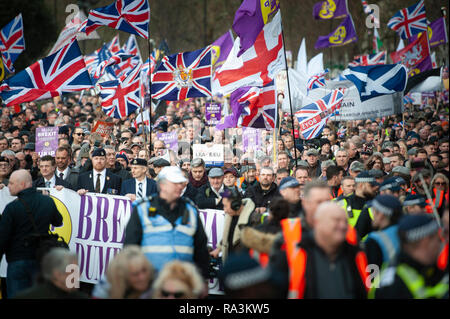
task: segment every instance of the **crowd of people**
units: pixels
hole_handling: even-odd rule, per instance
[[[165,103],[152,110],[152,126],[135,125],[136,114],[122,120],[109,118],[100,110],[98,96],[70,96],[58,101],[24,103],[20,112],[1,106],[0,133],[0,188],[9,187],[10,194],[20,199],[7,205],[0,218],[0,259],[4,254],[8,263],[7,277],[2,282],[2,295],[8,298],[208,298],[208,280],[217,276],[225,296],[232,298],[319,298],[323,299],[406,298],[448,298],[449,132],[448,102],[430,98],[421,105],[405,104],[405,113],[382,118],[343,122],[329,122],[323,129],[320,138],[305,140],[298,129],[298,121],[280,112],[278,130],[272,131],[262,130],[252,145],[243,143],[243,128],[233,128],[220,131],[205,121],[205,99]],[[37,187],[73,189],[81,196],[89,192],[127,196],[133,203],[133,211],[125,230],[124,249],[109,263],[105,278],[89,289],[67,287],[66,266],[77,262],[76,254],[63,248],[52,249],[39,264],[34,260],[33,247],[28,238],[32,230],[27,212],[31,211],[41,232],[46,232],[50,224],[61,225],[61,218],[53,202],[36,190]],[[215,248],[209,247],[198,209],[224,210],[225,216],[222,239]],[[36,127],[59,126],[58,145],[54,156],[40,156],[36,151]],[[224,144],[224,165],[216,168],[193,154],[193,144]],[[114,122],[113,134],[103,136],[91,131],[97,121]],[[178,148],[169,147],[158,134],[177,131]],[[226,99],[222,97],[214,101],[226,105]]]

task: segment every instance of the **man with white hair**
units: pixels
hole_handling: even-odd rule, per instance
[[[37,248],[36,241],[31,235],[37,233],[29,219],[34,219],[39,234],[47,234],[51,224],[57,227],[62,225],[63,219],[54,202],[49,196],[45,196],[38,192],[32,186],[32,179],[30,173],[25,170],[21,169],[12,173],[9,182],[8,186],[11,196],[18,196],[18,200],[13,201],[6,206],[0,220],[0,260],[5,253],[8,264],[6,281],[7,293],[8,298],[12,298],[21,290],[31,287],[35,275],[39,266],[36,260],[36,252]]]
[[[209,255],[207,248],[207,240],[197,208],[194,203],[182,195],[187,179],[178,166],[169,166],[163,168],[158,175],[157,182],[158,194],[144,198],[136,203],[125,231],[124,245],[134,244],[141,246],[143,251],[156,270],[160,271],[169,261],[176,259],[195,263],[200,270],[204,278],[208,278]]]
[[[328,201],[320,204],[314,215],[314,231],[301,233],[292,219],[285,219],[282,223],[282,233],[285,243],[274,250],[270,260],[271,266],[278,270],[280,274],[285,274],[286,293],[289,298],[300,299],[363,299],[367,297],[367,291],[365,287],[367,274],[365,271],[367,266],[367,258],[357,245],[356,234],[348,236],[348,224],[345,211],[335,202]]]

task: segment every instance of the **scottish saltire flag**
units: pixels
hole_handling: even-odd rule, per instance
[[[417,3],[409,7],[402,9],[395,14],[388,22],[387,26],[397,32],[402,39],[408,39],[413,35],[427,30],[427,22],[425,9],[424,0],[422,0]]]
[[[148,27],[150,19],[150,8],[147,0],[116,0],[116,2],[110,5],[96,9],[90,10],[86,27],[86,34],[88,35],[97,28],[104,25],[133,34],[140,36],[148,40]]]
[[[268,23],[270,17],[275,15],[280,7],[279,0],[244,0],[236,12],[233,23],[232,28],[240,39],[240,49],[237,55],[239,57],[248,49],[253,45],[256,39],[262,30],[264,25]]]
[[[379,95],[392,94],[396,92],[401,92],[405,90],[407,82],[407,71],[406,67],[400,64],[389,64],[385,65],[363,66],[351,67],[344,72],[344,76],[355,84],[359,92],[362,102]]]
[[[330,47],[341,46],[350,43],[355,42],[358,40],[356,32],[353,21],[349,14],[343,21],[333,32],[325,36],[319,36],[318,40],[317,40],[315,45],[315,49],[320,49]]]
[[[221,130],[226,128],[243,127],[248,127],[269,129],[269,130],[274,128],[276,123],[276,90],[274,81],[272,81],[263,87],[242,87],[231,93],[230,98],[230,104],[232,113],[224,118],[220,123],[216,124],[216,129]]]
[[[381,52],[374,54],[363,55],[355,56],[353,61],[348,64],[351,67],[361,66],[378,65],[386,64],[386,51],[381,51]]]
[[[202,49],[190,52],[180,53],[164,57],[161,64],[158,68],[153,76],[151,90],[152,98],[162,100],[175,101],[193,97],[205,97],[212,96],[211,87],[211,77],[212,73],[211,56],[211,45]]]
[[[119,50],[119,53],[113,56],[107,60],[101,62],[97,67],[93,75],[93,78],[97,80],[104,74],[107,67],[109,66],[116,65],[132,57],[132,55],[121,53]]]
[[[326,0],[316,3],[313,7],[313,17],[316,19],[336,19],[346,17],[348,14],[347,0]]]
[[[104,82],[99,85],[100,89],[100,95],[102,99],[101,106],[106,115],[115,118],[123,118],[135,112],[141,106],[141,90],[140,77],[141,65],[136,65],[134,69],[128,74],[116,80]]]
[[[92,87],[92,83],[86,68],[85,63],[80,51],[77,41],[75,40],[55,53],[33,64],[24,70],[12,77],[4,81],[0,87],[0,95],[7,105],[11,105],[54,97],[64,93],[84,90]]]
[[[295,113],[299,123],[300,132],[306,140],[312,139],[320,136],[323,128],[327,123],[332,114],[335,113],[340,107],[345,94],[340,90],[333,90],[331,93],[318,100],[315,102],[305,106]]]
[[[25,44],[23,26],[22,15],[20,14],[0,30],[0,51],[4,66],[9,73],[14,73],[14,69],[13,64],[25,48]]]
[[[310,77],[307,83],[307,89],[308,91],[313,89],[320,88],[325,86],[325,79],[326,73],[327,75],[329,71],[327,68],[325,71],[314,75]]]

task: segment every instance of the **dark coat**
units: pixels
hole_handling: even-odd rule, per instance
[[[245,197],[252,199],[256,206],[256,208],[263,207],[269,208],[268,207],[269,205],[272,200],[276,197],[281,195],[279,194],[277,185],[273,182],[268,191],[263,191],[259,182],[255,185],[256,186],[249,187],[245,193]]]
[[[86,293],[76,290],[70,293],[63,290],[57,287],[50,282],[46,281],[47,282],[39,283],[28,289],[24,290],[16,295],[14,298],[17,299],[87,299],[90,297]]]
[[[0,220],[0,260],[4,253],[8,263],[20,260],[34,260],[36,247],[30,243],[29,238],[30,234],[35,233],[29,217],[23,204],[18,198],[6,206]],[[35,188],[29,188],[19,192],[18,197],[26,202],[30,209],[37,228],[40,233],[44,234],[48,232],[50,225],[57,226],[61,226],[63,220],[53,200],[49,197],[37,192]]]
[[[75,190],[75,186],[74,188],[71,184],[60,178],[55,175],[55,185],[70,189]],[[40,177],[33,182],[33,187],[37,188],[38,187],[46,187],[44,177]]]
[[[107,169],[106,174],[105,183],[101,193],[106,194],[108,193],[108,190],[115,190],[115,194],[120,194],[122,181],[120,177],[114,174]],[[88,171],[79,175],[78,181],[77,190],[81,189],[85,189],[89,192],[95,192],[95,183],[94,176],[92,171]]]
[[[136,179],[132,178],[133,179],[127,179],[122,182],[121,191],[120,195],[133,194],[137,195],[136,184]],[[147,183],[146,196],[149,196],[153,194],[157,193],[157,189],[156,182],[150,178],[146,178]]]
[[[212,209],[223,210],[223,204],[221,199],[218,204],[216,204],[216,200],[218,197],[212,189],[209,183],[207,183],[198,189],[198,191],[194,201],[197,206],[202,209]]]
[[[69,167],[68,173],[65,179],[63,180],[65,181],[71,185],[73,187],[70,189],[76,189],[77,186],[79,173],[80,173],[79,168]],[[56,174],[58,178],[58,172],[56,169]]]

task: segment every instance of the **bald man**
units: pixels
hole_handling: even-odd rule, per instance
[[[348,224],[345,211],[335,202],[325,201],[317,207],[313,218],[314,230],[302,232],[299,240],[295,233],[295,227],[283,227],[283,232],[279,236],[286,239],[284,245],[275,245],[273,253],[270,258],[271,266],[285,276],[285,295],[291,298],[324,299],[363,299],[368,297],[365,287],[365,276],[360,277],[357,261],[365,259],[357,256],[363,256],[363,252],[358,248],[356,241],[347,242],[346,237]],[[296,260],[299,262],[288,263],[288,260]],[[304,258],[294,258],[298,256],[303,254]],[[362,262],[362,270],[367,266]],[[303,290],[302,283],[306,283]]]
[[[54,202],[49,196],[45,196],[38,192],[32,186],[32,177],[28,171],[21,169],[12,173],[8,185],[10,194],[19,198],[6,206],[0,220],[0,260],[5,253],[8,264],[6,281],[7,291],[7,297],[12,298],[21,290],[31,287],[38,268],[38,262],[36,259],[36,240],[33,240],[30,235],[37,233],[30,219],[30,213],[39,234],[46,234],[51,225],[58,227],[62,225],[62,217],[56,207]]]

